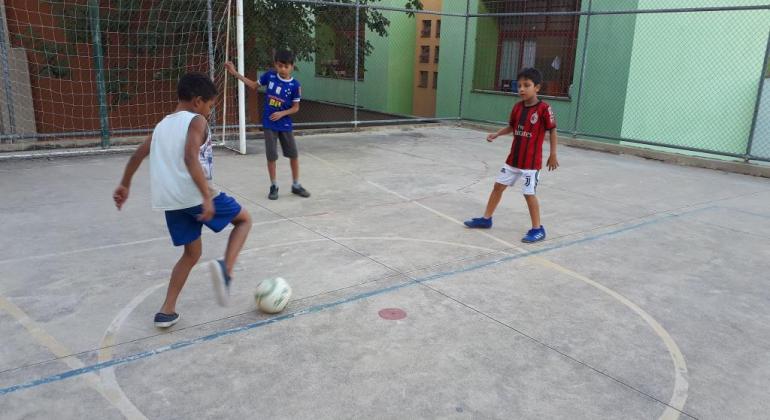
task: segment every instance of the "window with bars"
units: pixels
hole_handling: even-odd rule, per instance
[[[429,63],[430,61],[430,46],[421,46],[420,61],[420,63]]]
[[[428,86],[428,81],[429,73],[426,71],[420,71],[420,77],[418,85],[418,87],[423,88],[427,88]]]
[[[435,46],[434,55],[434,63],[439,63],[439,56],[440,48],[439,46]]]
[[[574,70],[578,34],[579,16],[575,15],[536,15],[487,17],[479,19],[475,63],[474,89],[515,92],[517,72],[526,67],[535,67],[543,73],[543,81],[540,93],[547,96],[568,96]],[[538,13],[580,11],[581,0],[481,0],[487,13]]]
[[[430,20],[423,20],[422,22],[421,37],[424,38],[428,38],[431,36],[432,26],[432,21]]]

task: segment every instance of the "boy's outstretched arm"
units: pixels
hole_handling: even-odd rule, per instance
[[[134,153],[129,160],[125,168],[122,179],[119,185],[115,190],[113,194],[113,199],[118,210],[121,210],[123,204],[127,201],[129,194],[130,186],[133,176],[140,166],[142,162],[150,153],[150,147],[152,139],[152,135],[150,134]]]
[[[558,137],[556,128],[554,128],[549,131],[550,145],[550,152],[549,157],[547,161],[547,166],[549,171],[552,170],[556,170],[559,166],[557,155],[557,149]]]
[[[494,141],[496,138],[500,136],[509,134],[513,132],[513,128],[509,125],[505,126],[507,127],[502,128],[495,133],[492,133],[487,136],[487,141],[490,142]]]
[[[188,129],[184,155],[184,162],[193,181],[203,197],[202,208],[202,212],[198,217],[199,221],[209,221],[214,215],[213,197],[211,195],[208,184],[199,159],[200,148],[208,134],[208,126],[204,117],[200,116],[196,116],[191,122]]]
[[[259,83],[248,78],[244,76],[237,72],[233,63],[228,61],[225,65],[225,67],[230,74],[234,76],[240,80],[248,87],[254,90],[257,90],[259,86]]]

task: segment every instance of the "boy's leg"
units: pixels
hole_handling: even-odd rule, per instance
[[[228,276],[232,276],[232,271],[238,256],[247,238],[252,225],[252,220],[250,215],[247,210],[243,209],[238,214],[231,222],[235,226],[229,237],[227,247],[225,253],[225,265]]]
[[[299,183],[299,163],[298,158],[290,158],[290,163],[293,181],[294,185]]]
[[[527,204],[531,219],[532,227],[525,235],[522,239],[522,242],[529,243],[539,242],[546,238],[546,233],[544,228],[541,224],[540,215],[539,201],[536,195],[536,190],[539,179],[539,171],[525,171],[524,176],[525,181],[522,190],[525,200]]]
[[[276,183],[276,161],[274,160],[268,160],[267,162],[267,166],[269,177],[272,185]]]
[[[292,193],[305,198],[310,197],[310,193],[302,186],[299,180],[300,173],[299,169],[298,150],[296,141],[291,131],[279,132],[279,137],[284,157],[289,159],[293,178],[292,189]]]
[[[488,219],[492,217],[502,197],[503,193],[507,187],[506,185],[496,182],[490,195],[486,209],[483,217]]]
[[[520,175],[520,170],[504,165],[501,169],[500,173],[497,177],[492,191],[490,194],[485,212],[483,217],[470,219],[464,222],[465,226],[472,228],[482,228],[487,229],[492,227],[492,217],[502,197],[502,195],[508,186],[514,185],[517,179]]]
[[[540,213],[539,202],[536,195],[524,195],[529,211],[531,219],[532,225],[532,229],[539,229],[541,226]]]
[[[175,306],[179,295],[192,269],[200,258],[202,250],[202,242],[200,237],[197,240],[185,245],[183,254],[173,268],[167,291],[166,298],[161,308],[160,312],[166,314],[171,314],[175,313]]]
[[[244,244],[251,226],[251,218],[249,214],[236,200],[224,193],[220,193],[213,201],[215,209],[215,216],[204,224],[214,232],[220,232],[232,223],[235,227],[228,240],[228,245],[225,251],[225,258],[211,261],[209,267],[216,295],[220,305],[227,306],[229,301],[230,293],[231,275],[236,259]]]
[[[266,155],[268,172],[270,179],[271,183],[274,184],[276,180],[276,162],[278,158],[277,147],[277,133],[268,129],[264,129],[265,147],[265,151]]]

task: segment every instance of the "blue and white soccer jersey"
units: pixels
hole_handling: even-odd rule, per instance
[[[213,150],[212,133],[209,127],[207,134],[207,138],[200,147],[199,152],[199,161],[202,167],[205,177],[208,181],[212,181],[213,177]]]
[[[522,193],[525,195],[535,195],[538,182],[539,182],[539,170],[526,170],[517,168],[504,164],[496,179],[497,183],[505,185],[509,187],[513,186],[520,178],[523,180],[522,189]]]
[[[275,131],[292,131],[293,127],[292,117],[286,116],[276,121],[271,121],[269,116],[276,112],[285,111],[291,108],[295,102],[300,102],[301,98],[301,87],[299,81],[293,78],[289,79],[282,79],[275,70],[270,70],[262,75],[259,79],[259,84],[266,87],[263,117],[263,128]]]

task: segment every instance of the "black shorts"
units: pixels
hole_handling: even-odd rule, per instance
[[[275,161],[278,159],[277,146],[277,142],[279,139],[284,157],[292,159],[298,157],[298,150],[292,131],[276,131],[265,129],[264,131],[266,156],[268,161]]]

